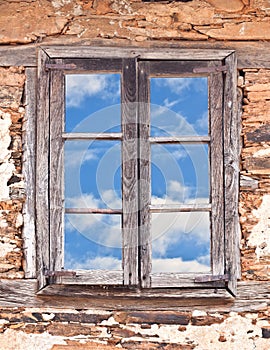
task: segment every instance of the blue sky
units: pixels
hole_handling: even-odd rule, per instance
[[[65,207],[107,208],[121,209],[121,141],[67,141],[65,145]],[[153,262],[153,271],[162,272],[196,272],[209,271],[210,227],[209,213],[198,212],[194,213],[172,213],[152,214]],[[208,145],[151,145],[152,177],[151,187],[152,197],[152,204],[170,203],[174,204],[185,203],[209,203],[208,162]],[[151,78],[150,86],[151,96],[151,136],[186,135],[208,135],[208,95],[206,78]],[[120,82],[120,74],[106,74],[90,75],[67,75],[66,80],[66,132],[121,132]],[[65,268],[74,269],[121,269],[121,215],[86,214],[81,215],[65,214]]]

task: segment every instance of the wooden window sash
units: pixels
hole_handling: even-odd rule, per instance
[[[224,195],[223,148],[223,71],[218,71],[212,72],[212,67],[223,67],[223,61],[192,61],[188,62],[168,61],[151,61],[141,60],[139,63],[139,87],[142,98],[139,99],[142,111],[139,112],[140,119],[139,124],[141,124],[140,129],[143,133],[143,144],[144,148],[140,155],[144,161],[143,167],[148,167],[148,169],[141,168],[139,176],[143,178],[144,187],[140,192],[147,191],[149,195],[140,196],[140,214],[144,221],[140,223],[140,240],[146,240],[146,244],[143,246],[144,258],[140,262],[142,266],[140,270],[146,272],[141,276],[142,282],[142,287],[164,287],[168,286],[179,287],[195,285],[198,286],[194,276],[199,276],[202,274],[160,273],[151,273],[151,245],[150,228],[151,212],[181,212],[210,211],[211,219],[211,275],[223,275],[225,271],[224,223]],[[178,143],[188,143],[196,144],[199,142],[209,144],[209,152],[210,172],[209,176],[211,205],[193,206],[167,206],[151,205],[151,197],[150,152],[149,145],[155,143],[165,144]],[[144,126],[150,124],[150,108],[147,106],[150,102],[150,92],[149,81],[151,77],[162,77],[187,77],[208,76],[209,91],[209,122],[210,136],[195,136],[187,137],[183,136],[163,137],[150,137],[150,130]],[[210,72],[207,73],[194,74],[193,71],[197,68]],[[209,285],[221,284],[225,287],[225,281],[217,282],[210,282]],[[144,160],[149,158],[149,162]],[[140,174],[144,171],[144,175]]]
[[[122,76],[126,76],[127,80],[122,83],[122,89],[124,109],[122,116],[126,123],[126,131],[130,127],[134,128],[134,119],[130,119],[134,112],[133,101],[139,101],[137,111],[141,119],[136,132],[140,134],[141,140],[137,155],[139,159],[137,165],[133,165],[133,172],[138,165],[140,169],[139,180],[149,180],[139,187],[135,186],[128,196],[137,195],[139,215],[125,215],[126,227],[123,231],[123,265],[128,267],[124,273],[124,280],[127,285],[139,284],[142,288],[176,286],[174,287],[193,286],[196,275],[171,274],[171,278],[165,274],[150,274],[151,262],[150,211],[169,210],[171,208],[156,208],[150,205],[150,172],[149,168],[150,164],[144,156],[150,155],[150,143],[185,143],[189,140],[174,139],[160,140],[150,137],[149,124],[150,117],[149,110],[149,86],[148,77],[161,67],[159,62],[148,58],[156,56],[151,50],[147,53],[143,50],[140,59],[133,58],[119,59],[116,63],[117,69],[112,67],[110,63],[105,70],[101,59],[96,59],[94,68],[87,60],[77,59],[76,64],[76,70],[71,72],[76,75],[78,67],[82,70],[83,74],[118,69],[121,60]],[[223,135],[225,160],[223,177],[225,182],[223,186],[225,190],[223,208],[223,214],[225,225],[223,231],[223,239],[216,244],[216,240],[212,237],[212,242],[213,270],[216,275],[226,273],[229,277],[228,287],[231,293],[236,294],[236,281],[239,274],[239,228],[237,210],[238,188],[238,167],[240,143],[239,138],[240,129],[236,103],[236,93],[232,87],[236,82],[236,59],[234,53],[228,52],[226,60],[199,61],[201,68],[225,63],[228,67],[226,74],[219,72],[209,75],[209,87],[214,84],[220,88],[224,89],[222,112],[223,118],[217,111],[215,99],[209,100],[209,107],[212,102],[210,115],[211,129],[221,120],[224,124]],[[61,199],[52,206],[52,214],[49,218],[49,195],[46,195],[46,187],[51,190],[52,186],[48,187],[48,176],[49,170],[47,162],[49,147],[49,129],[54,130],[54,121],[49,125],[47,117],[49,113],[49,101],[43,97],[48,96],[51,76],[51,96],[59,87],[64,75],[55,69],[51,69],[49,75],[45,68],[46,63],[59,64],[71,64],[75,59],[51,60],[45,51],[40,50],[39,57],[38,82],[40,87],[38,91],[38,123],[37,142],[41,151],[37,153],[37,211],[40,215],[37,219],[37,227],[39,234],[37,254],[39,288],[45,287],[47,281],[44,275],[45,268],[60,269],[60,259],[51,262],[52,257],[62,249],[60,235],[52,236],[48,242],[48,230],[54,227],[54,217],[60,217],[59,210]],[[174,71],[175,62],[166,61],[167,67],[160,76],[167,76],[173,74],[188,76],[201,76],[201,74],[192,74],[195,66],[193,61],[184,63],[187,68],[183,69],[184,65],[177,62],[179,68]],[[60,150],[64,139],[93,139],[96,135],[89,133],[74,135],[61,131],[61,137],[62,143],[54,140],[53,135],[50,136],[52,145],[60,144]],[[84,271],[69,280],[78,283],[91,283],[92,278],[86,278],[86,274],[94,276],[95,271]],[[210,150],[211,176],[214,176],[212,169],[215,161],[211,150],[216,146],[211,134]],[[120,140],[128,145],[131,140],[125,137],[125,133],[119,133],[111,137]],[[139,229],[139,236],[131,230],[127,223],[137,221]],[[115,277],[103,279],[105,284],[115,284],[117,272],[109,271]],[[130,239],[139,242],[139,249],[130,249]],[[222,213],[222,209],[211,205],[211,213]],[[215,282],[206,285],[224,287],[224,282]],[[52,159],[50,165],[51,171],[57,163],[56,159]],[[202,138],[194,141],[209,143],[209,138]],[[111,135],[100,135],[100,139],[109,140]],[[215,54],[217,58],[222,55],[209,51],[209,57]],[[58,111],[63,111],[63,104],[59,103]],[[223,251],[223,258],[217,256],[219,251]],[[122,156],[124,162],[125,152],[122,145]],[[137,255],[136,264],[130,262]],[[61,277],[61,283],[65,280],[70,277]],[[141,68],[137,72],[137,60]],[[132,78],[134,89],[129,85]],[[46,225],[46,216],[49,220],[50,225]],[[184,211],[190,208],[177,208]],[[98,61],[103,68],[99,69]],[[166,279],[169,285],[163,284]],[[221,224],[218,232],[222,232]],[[47,51],[55,52],[53,48]],[[126,96],[126,89],[130,90]],[[66,70],[66,74],[72,73]],[[109,58],[108,62],[114,61]],[[126,169],[131,168],[128,164]],[[226,139],[227,134],[231,136]],[[234,166],[232,171],[232,161]],[[59,184],[61,189],[61,180]]]

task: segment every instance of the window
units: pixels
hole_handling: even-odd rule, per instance
[[[65,49],[52,47],[40,52],[38,107],[37,212],[39,287],[51,284],[82,284],[164,289],[186,287],[227,288],[232,294],[236,294],[236,281],[239,273],[238,230],[238,190],[239,124],[236,106],[236,62],[234,53],[230,51],[190,50],[164,50],[160,53],[150,50],[107,49],[86,47]]]

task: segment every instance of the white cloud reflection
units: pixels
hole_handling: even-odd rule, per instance
[[[95,96],[99,98],[116,100],[114,99],[120,96],[120,82],[118,74],[85,74],[79,75],[74,74],[70,75],[66,75],[66,103],[67,107],[78,107],[82,102],[85,98]]]

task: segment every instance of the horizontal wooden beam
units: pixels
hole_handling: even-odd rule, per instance
[[[150,53],[145,55],[145,58],[150,57],[154,57],[161,48],[164,49],[164,53],[171,49],[178,53],[179,60],[185,55],[179,55],[179,50],[187,50],[191,49],[202,50],[212,50],[212,54],[216,50],[225,50],[224,55],[232,51],[236,51],[239,69],[246,68],[270,68],[270,59],[269,42],[265,41],[197,41],[172,41],[168,42],[164,41],[148,41],[144,43],[140,43],[140,47],[126,48],[126,42],[124,47],[126,55],[131,52],[134,58],[139,50]],[[78,46],[84,48],[83,55],[90,51],[91,46],[100,45],[99,51],[104,51],[103,46],[107,48],[110,44],[112,49],[106,52],[117,52],[118,46],[113,45],[113,41],[103,40],[96,40],[88,41],[76,40],[70,45],[65,45],[66,39],[62,37],[58,39],[55,39],[54,43],[46,44],[35,44],[19,46],[7,45],[0,47],[0,66],[22,66],[29,67],[37,65],[36,53],[36,49],[41,46],[48,50],[52,55],[56,54],[56,47],[66,56],[70,56],[69,48],[75,51]],[[120,50],[118,56],[122,58],[123,51]],[[192,57],[189,51],[188,58]],[[208,54],[207,59],[212,56]]]
[[[36,280],[10,280],[2,279],[0,282],[0,307],[51,307],[68,308],[87,309],[91,308],[107,310],[156,310],[160,311],[165,310],[187,310],[198,309],[207,310],[210,312],[228,312],[232,311],[239,312],[256,312],[261,310],[265,310],[270,307],[270,282],[257,281],[239,282],[237,288],[238,294],[236,298],[231,297],[224,289],[200,289],[199,294],[197,289],[153,289],[139,290],[135,288],[111,287],[104,287],[72,285],[52,285],[45,288],[37,295],[37,284]]]

